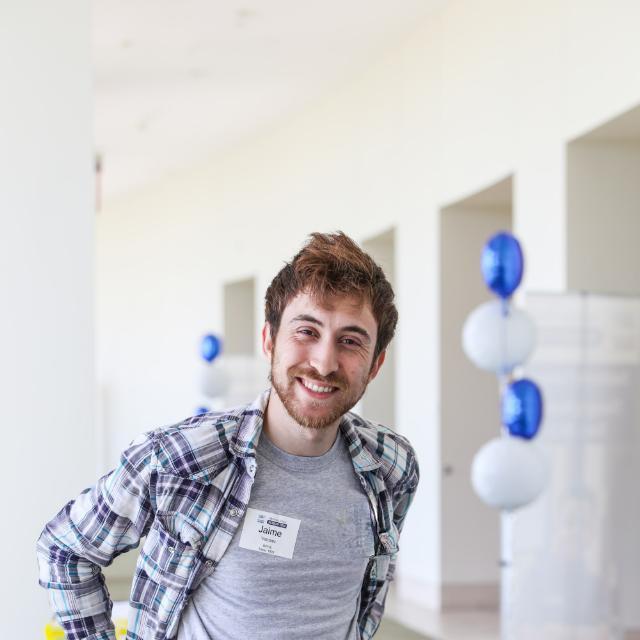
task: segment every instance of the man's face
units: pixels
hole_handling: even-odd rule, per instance
[[[308,428],[322,429],[335,423],[358,402],[370,381],[374,378],[384,359],[384,351],[373,363],[377,326],[369,305],[351,297],[335,297],[321,304],[304,292],[296,296],[284,310],[276,339],[272,340],[268,324],[263,330],[263,349],[271,359],[271,383],[287,412],[298,424]]]

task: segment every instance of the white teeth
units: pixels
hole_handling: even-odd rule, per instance
[[[334,387],[325,387],[316,385],[303,379],[301,379],[304,386],[315,392],[322,393],[328,393],[332,391]]]

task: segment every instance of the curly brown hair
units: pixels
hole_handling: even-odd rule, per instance
[[[284,309],[295,296],[304,291],[317,300],[324,301],[336,296],[353,296],[370,305],[377,324],[377,335],[373,362],[388,345],[394,336],[398,315],[394,302],[394,292],[381,267],[350,238],[342,231],[330,234],[312,233],[302,249],[275,276],[267,290],[265,297],[265,319],[270,327],[271,336],[275,341]]]

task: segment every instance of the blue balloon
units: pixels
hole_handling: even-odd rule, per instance
[[[196,410],[195,415],[197,415],[197,416],[205,414],[209,412],[210,410],[209,408],[204,406],[199,406],[201,407],[197,407]]]
[[[519,285],[523,277],[524,262],[522,250],[518,240],[511,234],[507,232],[499,232],[488,240],[482,251],[481,264],[482,275],[487,286],[496,294],[502,298],[509,298]]]
[[[201,345],[201,354],[204,360],[210,363],[218,356],[221,350],[221,341],[214,334],[208,334],[203,337]]]
[[[502,398],[502,422],[508,429],[511,435],[531,440],[537,433],[543,416],[543,400],[539,387],[532,381],[528,379],[522,379],[511,383],[506,389]]]

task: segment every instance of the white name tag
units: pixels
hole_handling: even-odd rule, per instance
[[[292,558],[300,524],[300,520],[252,508],[248,508],[245,515],[243,527],[239,543],[239,547],[289,559]]]

